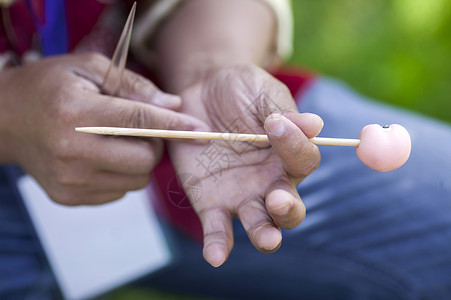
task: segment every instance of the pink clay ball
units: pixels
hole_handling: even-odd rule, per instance
[[[356,149],[357,155],[364,164],[373,169],[382,172],[390,171],[400,167],[408,160],[411,150],[411,140],[408,131],[403,127],[401,125],[395,124],[383,127],[377,124],[372,124],[364,127],[360,134],[360,144]]]

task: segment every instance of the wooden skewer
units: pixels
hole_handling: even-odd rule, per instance
[[[105,135],[127,136],[146,137],[174,138],[193,139],[225,140],[232,141],[263,142],[269,142],[267,135],[252,134],[232,133],[208,132],[186,131],[167,130],[149,129],[126,128],[114,127],[78,127],[74,130],[81,132]],[[328,138],[320,137],[315,137],[310,139],[311,142],[317,145],[351,146],[358,147],[361,140],[357,139]]]

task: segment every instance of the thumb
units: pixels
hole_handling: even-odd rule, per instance
[[[165,108],[171,109],[175,109],[179,108],[182,102],[181,98],[179,96],[165,93],[155,86],[151,81],[140,75],[129,70],[125,70],[121,79],[121,84],[119,92],[119,96],[123,98],[135,100]]]
[[[273,149],[282,160],[286,171],[292,176],[297,177],[304,177],[310,174],[319,166],[320,160],[320,154],[317,146],[310,142],[307,135],[300,128],[304,128],[305,131],[318,132],[322,126],[322,121],[318,116],[311,114],[298,114],[297,118],[292,118],[303,127],[299,128],[294,122],[282,115],[277,113],[272,113],[265,121],[264,126]]]
[[[176,112],[160,107],[145,103],[133,101],[129,101],[125,99],[103,95],[96,95],[99,101],[96,101],[96,107],[91,110],[91,115],[89,119],[94,120],[101,126],[125,127],[130,128],[158,129],[208,131],[210,130],[209,126],[200,120],[183,113]]]

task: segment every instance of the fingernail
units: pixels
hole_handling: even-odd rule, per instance
[[[181,103],[181,99],[180,97],[176,95],[168,94],[161,92],[157,92],[153,97],[152,103],[159,106],[166,107],[178,107]]]
[[[275,197],[272,197],[268,199],[266,204],[268,210],[271,214],[275,214],[279,216],[283,216],[287,215],[290,211],[292,206],[290,200],[287,200],[287,192],[283,190],[276,190],[272,192]]]
[[[312,113],[303,113],[304,117],[310,118],[314,122],[320,123],[321,125],[321,130],[324,126],[324,122],[321,117],[316,114]]]
[[[203,132],[210,132],[211,130],[211,129],[208,125],[201,121],[199,121],[199,122],[192,130],[192,131]],[[207,139],[193,139],[192,142],[196,144],[198,144],[205,145],[210,143],[211,141]]]
[[[283,116],[277,113],[272,113],[268,118],[265,123],[265,127],[269,134],[277,137],[283,135],[286,129],[286,125],[283,119]]]
[[[220,244],[216,243],[217,244],[209,245],[208,249],[204,247],[203,253],[205,260],[210,263],[213,267],[218,267],[222,265],[225,261],[227,259],[228,253],[225,245]]]
[[[274,251],[280,244],[282,240],[282,237],[280,231],[274,229],[266,233],[265,240],[261,246],[264,250],[269,251]]]
[[[204,121],[199,120],[195,126],[193,130],[194,131],[204,132],[208,132],[211,131],[210,125],[209,127],[206,123],[202,122]]]
[[[291,208],[291,206],[289,202],[288,201],[284,201],[284,202],[280,204],[276,213],[281,216],[285,216],[286,215],[290,212]]]

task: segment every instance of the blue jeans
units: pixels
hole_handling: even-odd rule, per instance
[[[18,197],[14,188],[12,188],[8,177],[7,167],[0,167],[0,299],[4,300],[9,299],[49,299],[56,298],[58,294],[58,290],[51,272],[44,255],[36,238],[31,224],[26,213],[25,208]]]
[[[319,114],[326,123],[321,136],[340,137],[356,137],[364,125],[372,123],[386,124],[399,123],[408,129],[412,137],[412,155],[406,165],[396,171],[379,173],[368,168],[359,161],[352,148],[344,147],[321,146],[322,162],[320,168],[300,184],[298,190],[307,208],[307,217],[297,229],[283,231],[283,246],[275,254],[262,254],[253,248],[239,222],[235,222],[235,246],[228,261],[217,270],[203,261],[201,246],[176,233],[176,244],[179,251],[179,259],[175,265],[141,284],[188,294],[239,299],[300,299],[451,299],[451,177],[447,175],[451,167],[451,128],[447,125],[410,113],[404,112],[363,98],[339,83],[324,79],[318,81],[303,94],[300,110]],[[9,197],[4,186],[0,189],[0,295],[7,290],[17,293],[26,291],[32,294],[38,290],[52,290],[54,283],[48,276],[48,268],[42,261],[29,232],[19,221],[19,212],[5,204],[4,197]],[[5,277],[3,272],[15,268]],[[8,284],[4,284],[3,278],[8,278]],[[9,223],[4,220],[16,220]]]

